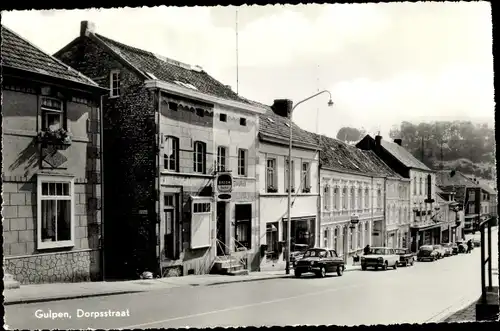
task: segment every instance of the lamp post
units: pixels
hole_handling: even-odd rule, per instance
[[[331,94],[328,90],[324,90],[300,101],[295,105],[292,108],[289,115],[289,139],[288,162],[288,197],[287,220],[287,240],[286,245],[287,249],[286,264],[286,274],[290,274],[290,264],[291,242],[291,178],[292,151],[292,137],[293,132],[292,127],[293,127],[292,116],[293,112],[297,106],[305,102],[322,94],[327,93],[329,94],[330,98],[328,102],[329,107],[333,106],[333,103]]]

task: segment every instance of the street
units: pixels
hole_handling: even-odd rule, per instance
[[[480,296],[480,248],[476,247],[471,254],[462,254],[442,259],[436,262],[420,262],[411,267],[385,271],[357,271],[347,272],[341,277],[332,274],[322,279],[306,276],[300,279],[289,278],[201,287],[175,288],[167,290],[53,302],[6,306],[6,322],[11,329],[128,328],[171,328],[188,327],[291,325],[300,324],[312,325],[325,324],[346,325],[408,323],[425,323],[465,298],[474,299]],[[77,317],[77,312],[103,312],[108,310],[123,311],[124,316],[112,317]],[[497,232],[494,231],[492,244],[493,268],[498,269],[498,255]],[[35,312],[67,313],[65,318],[51,319],[35,317]],[[495,284],[499,276],[493,276]]]

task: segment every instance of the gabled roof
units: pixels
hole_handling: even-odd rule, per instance
[[[288,119],[278,115],[273,112],[270,107],[251,101],[253,105],[262,107],[267,110],[267,112],[259,115],[259,133],[261,136],[271,136],[289,141],[289,132],[290,128]],[[306,131],[301,128],[296,124],[292,122],[292,140],[294,144],[305,144],[316,147],[318,142]]]
[[[3,25],[1,25],[2,45],[1,55],[2,59],[2,66],[13,68],[25,71],[48,76],[66,80],[98,88],[98,84],[89,78],[43,51],[31,43]]]
[[[489,194],[497,194],[497,193],[493,188],[486,184],[479,181],[479,183],[477,185],[483,190]]]
[[[390,168],[372,151],[364,151],[343,142],[337,139],[331,138],[326,136],[313,133],[309,133],[316,141],[321,148],[320,157],[320,161],[322,168],[349,172],[367,176],[373,175],[385,177],[403,178]]]
[[[402,163],[405,167],[409,168],[413,168],[428,171],[433,171],[420,161],[416,158],[407,150],[403,147],[393,142],[387,140],[381,139],[381,147]],[[362,140],[366,139],[370,139],[374,145],[375,139],[370,136],[371,135],[366,135]]]
[[[440,170],[436,172],[436,184],[441,187],[458,186],[477,187],[478,185],[473,181],[459,171],[455,171],[454,176],[451,176],[451,170]]]
[[[212,77],[200,68],[196,66],[192,66],[157,55],[151,52],[130,46],[111,39],[96,33],[93,33],[97,40],[101,41],[123,59],[130,64],[137,70],[143,72],[145,76],[151,79],[155,79],[169,83],[173,83],[190,88],[192,88],[200,92],[225,99],[248,103],[246,99],[240,97],[228,87],[223,84]]]

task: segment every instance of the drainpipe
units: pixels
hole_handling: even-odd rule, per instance
[[[318,209],[317,218],[316,233],[317,233],[316,237],[318,242],[316,247],[321,247],[321,235],[323,231],[321,230],[322,219],[321,198],[322,200],[321,193],[321,167],[319,163],[320,161],[320,151],[318,151],[318,163],[317,184],[318,191],[317,202],[317,211]]]
[[[387,219],[387,193],[388,181],[387,177],[384,177],[384,221],[382,227],[382,246],[385,247],[387,243],[386,244],[386,239]]]
[[[102,281],[106,280],[105,279],[105,266],[104,259],[105,261],[104,246],[105,246],[104,241],[104,224],[103,220],[104,216],[104,166],[103,157],[104,153],[103,152],[104,148],[103,141],[104,132],[103,117],[104,119],[103,112],[103,101],[104,95],[100,95],[100,109],[99,113],[100,117],[99,119],[100,127],[100,133],[99,137],[100,141],[100,161],[101,183],[101,187],[100,185],[101,193],[100,205],[101,209],[101,221],[100,219],[101,227],[101,265]]]
[[[161,160],[160,155],[161,133],[160,119],[161,109],[161,91],[158,87],[157,92],[157,97],[156,126],[157,145],[156,152],[156,158],[157,162],[156,177],[157,180],[155,193],[156,197],[156,216],[157,230],[158,234],[154,237],[157,242],[159,238],[158,251],[158,275],[162,276],[161,259],[161,216],[161,181],[160,162]]]
[[[374,215],[374,205],[373,201],[374,195],[374,178],[375,177],[371,176],[371,194],[368,196],[371,198],[370,205],[369,204],[371,211],[371,222],[369,222],[368,227],[369,231],[368,241],[365,246],[368,245],[370,245],[371,247],[372,241],[371,243],[372,234],[372,230]]]

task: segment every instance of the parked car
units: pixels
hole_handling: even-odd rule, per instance
[[[342,276],[345,269],[345,264],[343,259],[339,257],[336,251],[323,248],[310,248],[312,249],[307,249],[302,258],[298,260],[295,266],[294,271],[296,277],[300,277],[303,273],[313,273],[320,277],[325,277],[326,273],[332,272],[336,272],[338,276]]]
[[[438,257],[439,259],[444,258],[446,253],[444,247],[441,245],[433,245],[434,251],[435,249],[438,253]]]
[[[456,242],[458,249],[458,253],[466,253],[467,249],[467,242],[465,241],[458,241]]]
[[[419,248],[419,250],[417,254],[417,261],[436,261],[438,258],[438,251],[436,251],[432,245],[424,245]]]
[[[302,258],[304,254],[307,250],[309,246],[306,244],[294,244],[291,250],[290,258],[290,262],[294,267],[296,263],[296,262]]]
[[[459,249],[457,243],[451,243],[449,244],[452,252],[452,255],[457,255],[459,251]]]
[[[474,236],[472,239],[473,246],[476,247],[480,247],[481,245],[481,240],[479,236]]]
[[[395,254],[399,255],[399,265],[402,266],[413,266],[414,264],[414,254],[407,249],[405,248],[399,248],[395,249]]]
[[[453,253],[452,243],[443,243],[442,246],[444,250],[445,254],[443,255],[447,257],[452,255]]]
[[[379,267],[386,271],[390,267],[397,269],[400,258],[400,256],[396,253],[394,249],[385,247],[374,247],[370,249],[370,253],[361,257],[361,266],[362,270],[366,270],[368,267],[372,267],[377,270]]]

